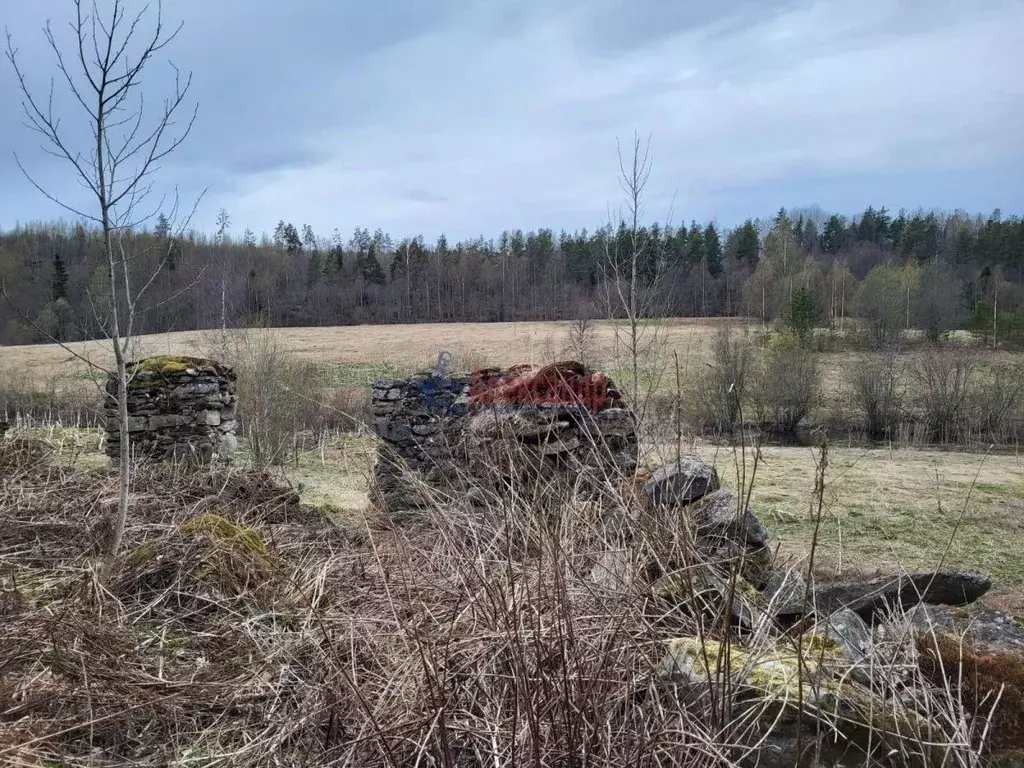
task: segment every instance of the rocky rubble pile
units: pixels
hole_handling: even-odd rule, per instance
[[[384,441],[375,468],[376,492],[392,514],[425,505],[425,488],[463,489],[480,499],[497,484],[514,478],[600,475],[606,472],[633,474],[636,467],[637,440],[635,419],[609,378],[572,361],[535,369],[529,366],[479,370],[470,375],[443,375],[427,371],[405,379],[376,381],[371,392],[376,434]]]
[[[234,390],[235,374],[229,366],[202,358],[158,356],[127,364],[130,377],[128,388],[128,428],[133,455],[155,461],[186,460],[208,463],[215,460],[229,461],[236,447],[236,396]],[[118,457],[120,448],[116,376],[108,377],[105,405],[106,425],[105,453],[112,458]]]
[[[653,611],[664,618],[680,611],[709,629],[706,635],[677,637],[669,642],[659,672],[662,682],[695,695],[732,696],[735,715],[750,719],[764,740],[743,764],[763,766],[825,765],[864,765],[868,754],[924,749],[944,742],[927,700],[921,693],[920,670],[937,665],[936,631],[966,636],[967,647],[994,664],[1021,665],[1024,631],[1011,617],[991,611],[975,611],[972,604],[992,587],[989,578],[979,573],[937,572],[905,573],[870,580],[809,584],[800,569],[782,567],[773,556],[767,531],[755,513],[731,491],[720,488],[715,466],[698,457],[688,456],[655,472],[643,485],[640,494],[648,513],[660,517],[663,523],[688,529],[687,540],[693,542],[694,556],[686,563],[639,562],[641,548],[625,537],[619,550],[605,552],[596,562],[590,577],[599,588],[622,594],[646,590]],[[955,671],[962,648],[953,640],[954,653],[943,661]],[[942,764],[941,755],[921,755],[923,765]],[[722,626],[732,641],[722,641]]]

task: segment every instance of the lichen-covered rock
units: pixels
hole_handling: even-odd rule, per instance
[[[926,712],[918,711],[914,699],[905,699],[857,682],[843,648],[823,634],[809,633],[801,644],[802,654],[791,644],[764,645],[748,648],[734,642],[727,644],[706,638],[682,637],[669,641],[658,671],[660,679],[696,694],[708,690],[713,697],[733,696],[733,717],[750,717],[764,736],[775,739],[766,756],[769,765],[780,765],[774,758],[797,759],[797,755],[784,748],[797,740],[810,745],[827,733],[828,762],[807,762],[806,765],[864,765],[866,757],[920,750],[922,745],[944,743],[941,723],[931,720]],[[743,765],[762,765],[756,753]],[[925,753],[923,764],[930,765],[933,755]]]
[[[686,504],[701,498],[708,494],[718,490],[720,486],[717,472],[713,464],[697,456],[685,456],[676,461],[661,467],[644,483],[643,491],[654,504],[671,505]]]
[[[656,603],[665,608],[682,610],[685,614],[694,617],[700,616],[709,625],[724,618],[723,613],[728,610],[728,624],[748,632],[758,630],[774,634],[771,618],[767,612],[767,604],[762,594],[740,574],[734,580],[722,576],[713,568],[703,563],[658,577],[651,586],[652,595]]]
[[[204,463],[216,460],[229,461],[237,446],[235,376],[231,368],[211,360],[195,357],[156,356],[127,364],[128,428],[132,453],[137,458],[159,461],[182,460]],[[112,374],[107,381],[105,405],[106,425],[105,453],[114,459],[120,455],[120,420],[117,407],[117,379]]]

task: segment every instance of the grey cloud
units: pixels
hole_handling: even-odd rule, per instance
[[[423,188],[409,189],[404,194],[408,200],[429,205],[442,204],[450,202],[450,198],[444,196]]]
[[[594,227],[617,201],[615,144],[635,131],[652,135],[654,166],[647,205],[650,217],[741,219],[815,201],[847,211],[870,204],[985,207],[997,196],[1006,210],[1021,206],[1024,150],[1015,132],[1024,119],[1024,86],[1016,75],[1024,65],[1018,30],[1024,25],[1024,6],[1013,0],[868,0],[855,6],[839,0],[736,0],[716,5],[650,0],[566,0],[555,5],[541,0],[395,0],[379,3],[178,0],[167,9],[187,24],[170,54],[177,65],[192,71],[200,112],[194,133],[160,178],[193,191],[213,185],[199,218],[209,228],[220,205],[229,209],[236,228],[270,229],[279,218],[310,223],[319,231],[378,225],[399,234],[468,236],[512,226]],[[52,215],[0,158],[0,223]],[[43,11],[18,9],[7,21],[16,37],[36,40]],[[27,151],[36,142],[9,115],[1,114],[0,144]],[[52,72],[50,61],[26,42],[22,49],[40,72]],[[0,78],[0,96],[7,104],[13,84],[5,71]],[[164,61],[162,67],[153,88],[167,83]],[[45,163],[47,176],[59,181],[58,171]]]

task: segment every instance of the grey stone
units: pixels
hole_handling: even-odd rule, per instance
[[[653,503],[667,505],[679,505],[691,502],[719,489],[719,480],[716,469],[711,463],[697,456],[684,456],[677,461],[659,468],[643,487],[646,494]]]
[[[149,422],[149,428],[153,430],[159,430],[171,427],[181,426],[186,424],[190,421],[186,416],[177,414],[163,414],[150,417]]]
[[[219,393],[219,385],[215,382],[198,382],[181,385],[173,390],[173,394],[177,398],[195,397],[205,395]]]
[[[210,410],[199,412],[199,423],[212,426],[218,426],[221,422],[221,415],[218,411]]]
[[[972,603],[986,593],[991,586],[991,580],[986,575],[978,573],[940,572],[931,573],[923,572],[872,579],[868,581],[842,582],[814,588],[813,610],[820,615],[827,615],[847,607],[869,623],[889,610],[896,608],[905,610],[922,603],[959,606]]]
[[[755,513],[748,507],[742,508],[739,497],[732,491],[727,489],[719,489],[703,497],[691,507],[695,512],[695,522],[701,535],[722,536],[750,547],[763,547],[767,545],[768,539],[767,531]]]
[[[385,394],[385,399],[389,401],[395,401],[400,400],[402,396],[402,392],[400,388],[395,387],[388,390]]]
[[[232,433],[225,433],[220,438],[220,454],[229,456],[237,450],[238,443],[236,435]]]
[[[400,408],[400,404],[396,402],[391,402],[379,400],[374,400],[372,404],[372,410],[375,416],[383,416],[395,413]]]
[[[866,658],[872,644],[872,630],[861,617],[850,609],[844,608],[828,616],[821,628],[827,637],[841,647],[849,660],[853,662],[860,662]]]
[[[975,649],[991,653],[996,653],[1009,651],[1024,654],[1024,620],[1007,613],[986,608],[978,604],[952,610],[941,606],[921,604],[906,612],[906,620],[914,631],[920,633],[947,632],[962,633],[966,641]]]
[[[758,590],[764,590],[771,575],[774,571],[772,551],[767,547],[749,547],[727,538],[717,537],[697,537],[696,547],[709,564],[713,565],[723,572],[736,568],[740,575]]]
[[[780,568],[773,571],[768,578],[764,593],[771,613],[776,616],[795,615],[801,614],[805,599],[809,598],[806,582],[801,572],[796,569],[784,569]]]

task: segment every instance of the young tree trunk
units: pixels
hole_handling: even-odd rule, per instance
[[[31,182],[46,197],[77,216],[100,225],[109,286],[109,333],[115,364],[119,449],[118,506],[100,553],[102,576],[108,578],[121,546],[129,508],[131,454],[127,392],[129,377],[126,355],[130,347],[138,301],[155,280],[170,253],[165,254],[155,272],[135,290],[129,275],[137,254],[126,254],[124,233],[148,218],[136,210],[149,193],[149,178],[162,160],[184,141],[194,123],[195,111],[179,138],[170,138],[169,130],[190,86],[181,87],[176,77],[174,94],[164,100],[154,126],[143,128],[144,102],[140,95],[143,69],[152,57],[173,40],[177,33],[163,34],[162,7],[157,3],[153,36],[139,41],[139,23],[149,12],[146,8],[127,20],[123,0],[112,0],[107,19],[91,18],[81,0],[74,0],[75,15],[71,27],[76,36],[73,55],[62,55],[49,22],[44,29],[47,41],[56,58],[57,66],[76,103],[84,109],[95,141],[87,150],[75,146],[55,110],[54,89],[51,84],[47,100],[34,98],[9,37],[6,55],[13,66],[24,99],[22,103],[30,127],[44,137],[48,152],[69,162],[78,180],[95,197],[98,213],[88,213],[49,194],[25,172]],[[139,104],[133,111],[127,100],[139,93]],[[82,69],[74,76],[68,66],[72,64]],[[93,15],[99,15],[99,4],[92,3]],[[118,272],[123,286],[123,297],[118,289]]]

